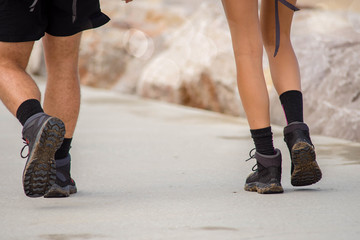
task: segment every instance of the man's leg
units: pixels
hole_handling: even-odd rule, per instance
[[[30,76],[25,71],[27,66],[34,42],[8,43],[10,42],[0,42],[0,96],[1,100],[11,113],[15,116],[20,105],[26,101],[26,100],[33,99],[40,101],[40,92],[36,84]]]
[[[44,109],[47,114],[58,117],[65,123],[66,129],[65,138],[72,138],[78,118],[80,105],[80,86],[78,72],[78,67],[79,47],[81,36],[81,32],[72,36],[66,37],[56,37],[46,34],[43,40],[48,76],[44,102]]]
[[[66,128],[65,138],[62,145],[55,154],[57,177],[56,183],[44,197],[66,197],[77,191],[75,183],[71,177],[70,172],[70,156],[69,152],[73,135],[79,114],[80,102],[80,88],[78,72],[78,68],[79,46],[81,38],[81,32],[72,36],[66,37],[56,37],[48,34],[43,38],[43,42],[48,73],[48,79],[45,96],[44,105],[44,109],[46,113],[59,118],[64,121]]]
[[[70,173],[71,158],[69,152],[72,138],[78,118],[80,103],[80,90],[78,72],[78,63],[79,47],[81,36],[81,32],[85,30],[99,27],[105,24],[110,20],[105,14],[101,12],[99,0],[77,0],[75,6],[73,1],[52,0],[54,1],[48,1],[48,24],[45,30],[46,34],[43,40],[44,45],[46,62],[48,71],[48,82],[45,95],[44,106],[45,112],[58,117],[64,121],[66,126],[66,133],[64,141],[62,145],[55,155],[56,163],[56,183],[45,197],[65,197],[77,191],[75,183],[71,178]]]
[[[25,194],[30,197],[39,197],[44,195],[56,181],[55,171],[54,156],[55,152],[60,146],[64,137],[65,129],[61,120],[44,114],[40,104],[40,93],[38,88],[34,81],[25,71],[34,42],[10,43],[0,42],[0,98],[12,114],[16,116],[24,127],[22,132],[23,138],[26,142],[29,148],[27,159],[23,174],[23,185]]]

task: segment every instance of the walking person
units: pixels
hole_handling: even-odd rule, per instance
[[[251,157],[256,159],[257,169],[246,178],[245,190],[261,193],[282,193],[283,189],[281,184],[282,164],[282,156],[279,149],[274,148],[273,141],[273,136],[270,124],[269,99],[263,71],[262,59],[264,45],[269,61],[272,79],[285,113],[287,125],[284,129],[284,139],[289,149],[291,160],[291,185],[296,186],[306,186],[318,182],[322,176],[321,171],[316,161],[315,150],[310,138],[309,129],[303,119],[303,100],[302,96],[299,66],[290,39],[290,32],[294,11],[298,10],[295,6],[296,0],[261,0],[260,20],[258,14],[258,0],[222,0],[231,32],[237,70],[238,89],[250,128],[251,135],[255,144],[255,154],[250,153]]]
[[[71,158],[69,152],[73,135],[78,117],[80,105],[80,89],[78,71],[79,46],[82,31],[102,26],[109,21],[108,17],[100,11],[99,0],[0,0],[0,99],[8,109],[20,122],[23,126],[22,135],[28,147],[29,153],[23,157],[27,158],[23,174],[23,186],[25,194],[30,197],[66,197],[77,191],[76,185],[70,174],[70,164]],[[43,107],[40,102],[41,94],[35,82],[25,70],[27,66],[34,42],[42,38],[43,42],[47,72],[47,83]]]

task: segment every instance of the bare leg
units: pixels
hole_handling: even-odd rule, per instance
[[[81,37],[81,33],[68,37],[55,37],[48,34],[43,38],[44,50],[48,73],[48,79],[45,96],[44,105],[44,109],[47,114],[60,118],[65,123],[66,131],[65,138],[72,138],[78,118],[80,105],[80,88],[78,72],[78,64],[79,48]]]
[[[261,10],[261,25],[264,44],[268,55],[273,83],[279,95],[290,90],[296,90],[301,91],[300,74],[298,62],[290,40],[290,31],[294,12],[279,2],[279,12],[281,28],[280,29],[280,36],[281,42],[278,54],[274,59],[273,55],[275,50],[275,1],[264,0],[266,1],[262,1]],[[296,0],[288,0],[291,4],[296,4]]]
[[[231,31],[237,69],[237,75],[238,87],[244,109],[251,129],[258,129],[270,126],[269,105],[269,99],[266,85],[263,73],[262,59],[263,53],[263,45],[258,13],[258,1],[252,0],[222,0],[229,24],[230,30]]]
[[[279,12],[281,28],[280,34],[281,42],[278,54],[274,59],[273,55],[275,47],[275,1],[270,1],[266,0],[262,1],[261,16],[262,33],[265,46],[269,59],[272,77],[276,89],[279,95],[291,90],[301,91],[300,74],[298,63],[290,41],[290,32],[293,15],[293,11],[279,3]],[[284,128],[284,136],[291,155],[291,184],[294,186],[305,186],[313,184],[319,181],[322,177],[321,171],[316,161],[316,157],[313,145],[309,136],[309,130],[306,124],[301,122],[296,121]],[[291,105],[292,111],[301,111],[302,116],[302,99],[301,106]],[[288,0],[290,3],[295,4],[297,0]],[[299,102],[292,98],[293,103]],[[284,109],[287,116],[286,108]]]
[[[19,106],[25,101],[29,99],[36,99],[40,101],[41,95],[39,90],[36,84],[33,80],[25,71],[26,67],[28,63],[34,42],[10,43],[0,42],[0,98],[4,104],[14,116],[16,116],[16,112]]]

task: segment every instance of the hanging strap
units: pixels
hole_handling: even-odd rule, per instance
[[[30,7],[29,6],[30,12],[34,12],[35,7],[38,2],[38,0],[34,0]]]
[[[300,9],[290,3],[285,0],[275,0],[275,12],[276,30],[276,46],[275,50],[274,57],[276,56],[279,50],[280,44],[280,26],[279,9],[279,2],[280,2],[290,9],[294,11],[296,11],[300,10]]]
[[[77,0],[73,0],[72,7],[72,23],[74,23],[76,21],[77,17]]]

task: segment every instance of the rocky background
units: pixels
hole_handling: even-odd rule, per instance
[[[137,0],[127,5],[117,0],[102,0],[102,10],[113,19],[106,27],[84,33],[81,49],[80,70],[82,84],[140,96],[219,112],[236,116],[245,116],[236,87],[236,73],[229,31],[220,0]],[[301,67],[303,83],[305,119],[310,126],[313,133],[342,138],[360,142],[360,1],[356,0],[299,0],[298,5],[303,9],[295,14],[292,36],[295,50]],[[264,70],[270,94],[272,123],[285,125],[283,113],[276,93],[272,85],[268,65],[264,56]],[[41,45],[37,44],[28,69],[34,74],[45,74]]]

